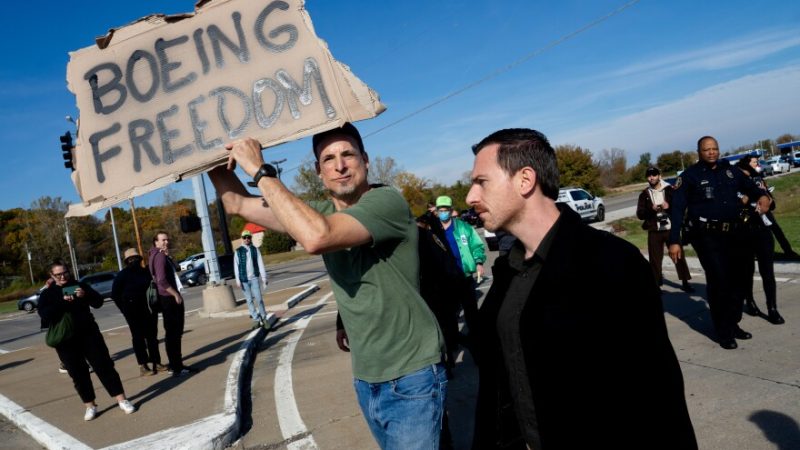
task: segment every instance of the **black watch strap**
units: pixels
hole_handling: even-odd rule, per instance
[[[272,165],[264,163],[259,169],[254,176],[253,181],[247,182],[248,186],[253,187],[257,187],[260,180],[263,177],[277,178],[277,170]]]

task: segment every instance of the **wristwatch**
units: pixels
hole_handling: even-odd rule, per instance
[[[277,178],[277,170],[272,165],[264,163],[266,164],[261,165],[259,169],[254,176],[253,181],[246,183],[251,187],[257,187],[260,180],[263,177]]]

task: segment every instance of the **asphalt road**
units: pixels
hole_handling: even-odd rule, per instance
[[[6,353],[42,343],[44,339],[44,331],[40,329],[40,319],[36,311],[32,313],[18,312],[6,316],[0,319],[0,353]],[[268,269],[269,282],[266,293],[276,290],[308,283],[327,276],[321,258],[317,257],[307,260],[291,262]],[[101,308],[91,310],[100,328],[104,331],[126,326],[124,318],[112,301],[107,300]],[[186,288],[183,293],[187,314],[202,309],[202,287]],[[234,294],[238,300],[244,296],[231,279],[226,282],[234,288]]]

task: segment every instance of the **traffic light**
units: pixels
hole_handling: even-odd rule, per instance
[[[73,152],[74,146],[72,136],[68,130],[64,135],[60,136],[61,147],[63,154],[64,164],[65,168],[71,169],[73,172],[75,169],[73,163]]]
[[[187,233],[199,231],[201,230],[201,222],[199,217],[189,215],[191,216],[180,216],[180,228],[183,233]]]

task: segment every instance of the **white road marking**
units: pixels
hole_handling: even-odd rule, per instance
[[[294,328],[297,332],[289,337],[279,356],[278,366],[275,373],[274,390],[276,409],[280,428],[284,439],[288,440],[296,436],[309,433],[300,415],[293,392],[292,373],[292,360],[297,345],[313,314],[296,321]],[[291,450],[310,449],[317,449],[318,447],[311,434],[288,444],[287,448]],[[324,303],[333,295],[332,291],[321,298],[315,305],[316,306]]]
[[[4,396],[0,395],[0,413],[41,444],[47,448],[60,448],[80,450],[90,450],[89,446],[47,423]]]

